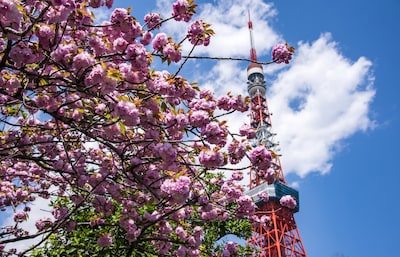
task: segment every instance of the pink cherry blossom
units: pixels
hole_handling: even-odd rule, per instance
[[[190,186],[191,182],[189,177],[185,176],[181,176],[177,179],[168,179],[164,181],[160,188],[162,192],[163,192],[169,197],[170,197],[173,202],[181,203],[185,201],[189,196]]]
[[[255,209],[255,205],[253,201],[250,196],[244,195],[242,195],[237,201],[238,205],[237,209],[236,207],[237,212],[236,216],[241,217],[251,215],[254,213]]]
[[[170,164],[176,160],[177,156],[177,154],[175,148],[169,143],[157,143],[153,148],[154,153],[159,156],[160,156],[163,161],[168,164]]]
[[[115,23],[117,24],[126,22],[129,18],[130,17],[127,10],[123,8],[116,8],[112,13],[110,17],[110,21],[111,23]]]
[[[49,49],[49,48],[53,42],[55,34],[55,32],[50,26],[46,25],[43,26],[42,25],[36,33],[36,36],[38,36],[39,42],[41,46],[45,49]]]
[[[89,6],[95,8],[97,8],[104,5],[105,4],[104,0],[89,0]]]
[[[141,43],[146,46],[147,45],[149,45],[153,37],[153,34],[151,32],[147,31],[142,35],[142,38],[140,40]]]
[[[264,146],[258,146],[252,150],[249,155],[249,158],[252,164],[253,165],[258,168],[261,169],[268,169],[270,165],[272,158],[271,152],[267,150]]]
[[[238,250],[239,250],[237,244],[234,242],[230,241],[226,243],[224,249],[222,253],[222,257],[230,257],[237,256]]]
[[[264,202],[268,202],[269,198],[268,194],[266,192],[262,192],[258,194],[258,198],[259,196]]]
[[[251,139],[255,138],[256,133],[255,129],[250,126],[251,125],[245,124],[241,126],[239,132],[241,136],[245,136],[249,139]]]
[[[196,110],[191,113],[189,118],[190,124],[191,126],[196,127],[203,127],[209,123],[210,121],[209,113],[203,110]]]
[[[292,57],[293,51],[293,49],[292,48],[288,48],[288,45],[286,44],[278,44],[274,46],[272,50],[272,58],[276,63],[280,63],[284,62],[284,63],[288,64]]]
[[[29,46],[30,46],[28,43],[20,42],[12,48],[11,49],[10,53],[10,57],[15,63],[18,67],[22,66],[25,64],[29,64],[34,63],[37,59],[36,60],[36,55],[33,51]]]
[[[242,160],[245,155],[247,150],[245,145],[242,143],[238,141],[234,141],[228,145],[228,151],[229,159],[231,164],[237,164]]]
[[[140,117],[139,112],[137,108],[133,103],[126,101],[119,101],[117,105],[115,106],[114,115],[122,118],[126,126],[134,126],[140,123]]]
[[[9,92],[11,96],[12,95],[16,94],[21,85],[20,81],[17,78],[13,77],[6,82],[5,89]]]
[[[215,122],[211,122],[206,125],[201,131],[201,135],[205,138],[206,141],[212,144],[215,144],[221,147],[223,147],[226,143],[227,132],[227,128]]]
[[[289,208],[292,209],[296,208],[297,204],[297,203],[294,197],[290,195],[285,195],[281,197],[280,202],[281,205]]]
[[[179,62],[181,59],[181,53],[178,47],[178,46],[175,45],[171,43],[169,43],[165,45],[163,49],[163,55],[168,58],[173,62]]]
[[[218,167],[222,166],[225,162],[224,157],[222,153],[218,151],[208,150],[204,150],[200,152],[199,157],[199,162],[205,167],[211,169],[215,169]]]
[[[210,42],[210,35],[206,33],[204,23],[202,20],[197,20],[190,25],[187,32],[187,36],[192,45],[201,45],[208,46]]]
[[[101,247],[106,247],[112,244],[113,243],[113,239],[110,235],[106,233],[107,234],[103,234],[97,241],[97,245]]]
[[[166,34],[164,33],[158,33],[153,40],[152,45],[154,50],[156,50],[161,51],[164,46],[168,43],[168,38]]]
[[[178,0],[174,3],[173,4],[173,10],[172,15],[176,21],[182,21],[182,20],[186,22],[190,21],[191,18],[193,14],[194,13],[189,10],[189,5],[187,1],[188,0]]]
[[[86,69],[90,67],[95,64],[96,61],[95,60],[89,53],[85,52],[83,52],[73,57],[72,67],[75,71],[79,72],[83,72]]]
[[[18,212],[14,214],[14,221],[17,222],[21,222],[25,221],[28,217],[27,213],[25,212]]]
[[[147,66],[148,62],[148,58],[147,53],[143,46],[144,45],[136,44],[130,44],[126,49],[126,59],[130,61],[132,65],[132,69],[139,70]]]
[[[22,13],[18,10],[18,2],[14,0],[1,0],[0,3],[0,21],[3,26],[10,26],[15,29],[19,29],[21,21],[22,17]]]
[[[106,7],[110,9],[112,7],[114,0],[105,0],[105,3]]]
[[[144,20],[146,25],[149,30],[154,30],[152,29],[160,28],[161,24],[161,19],[160,14],[156,13],[149,13],[145,15]]]
[[[123,53],[126,49],[129,43],[128,42],[128,41],[121,37],[119,37],[113,41],[113,47],[116,52]]]

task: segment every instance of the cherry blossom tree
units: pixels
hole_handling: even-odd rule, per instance
[[[191,21],[197,6],[192,0],[179,0],[172,4],[171,17],[162,17],[155,13],[149,13],[142,19],[132,17],[130,9],[115,8],[107,22],[95,24],[92,9],[105,6],[112,9],[113,0],[0,0],[0,209],[6,213],[12,213],[13,221],[0,229],[0,256],[17,255],[77,256],[81,255],[104,256],[210,256],[217,255],[214,242],[226,234],[233,233],[245,238],[251,231],[250,223],[255,206],[251,198],[244,194],[241,184],[242,172],[249,167],[227,168],[232,164],[238,164],[244,158],[251,158],[255,167],[267,169],[271,154],[263,147],[251,148],[248,143],[254,135],[253,129],[245,125],[239,133],[231,132],[224,119],[231,112],[247,112],[249,102],[247,97],[229,95],[217,97],[181,76],[180,71],[192,51],[183,54],[181,48],[184,41],[189,41],[193,48],[208,45],[214,33],[209,24],[201,20]],[[44,212],[42,219],[35,220],[36,231],[26,231],[22,225],[29,220],[32,212],[39,212],[35,203],[49,200],[51,217]],[[183,38],[175,40],[162,31],[164,22],[183,22],[188,24],[187,34]],[[289,62],[293,50],[281,45],[273,53],[275,62]],[[153,58],[160,58],[165,66],[176,62],[179,66],[175,73],[153,67]],[[24,249],[14,249],[7,246],[14,242],[36,238],[36,243]],[[230,243],[220,248],[224,257],[240,254],[237,245]]]

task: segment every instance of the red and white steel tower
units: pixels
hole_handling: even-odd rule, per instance
[[[272,160],[271,167],[275,173],[275,182],[267,181],[260,176],[258,171],[253,167],[250,171],[250,185],[247,194],[253,197],[257,205],[256,214],[259,218],[266,216],[270,218],[269,222],[263,223],[261,222],[253,226],[254,231],[252,237],[246,242],[257,250],[257,256],[262,257],[303,257],[307,256],[293,214],[299,211],[299,196],[298,191],[288,186],[285,180],[279,157],[276,153],[276,144],[273,139],[275,134],[272,133],[271,114],[268,108],[266,96],[266,83],[264,79],[263,66],[257,63],[257,57],[253,39],[253,29],[251,20],[249,15],[248,28],[249,26],[251,47],[250,52],[251,62],[247,69],[248,81],[248,92],[251,99],[250,117],[251,121],[251,125],[256,131],[256,136],[254,140],[254,145],[263,145],[272,153]],[[291,209],[280,204],[281,197],[289,195],[295,199],[297,204],[295,208]],[[265,202],[259,195],[262,191],[268,194],[269,200]]]

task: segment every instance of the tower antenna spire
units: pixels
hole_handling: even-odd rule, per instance
[[[251,45],[250,52],[250,57],[251,61],[256,62],[257,60],[257,56],[254,43],[253,36],[253,26],[250,15],[250,10],[248,10],[248,19],[249,17],[248,23],[248,27],[250,35],[250,41]]]

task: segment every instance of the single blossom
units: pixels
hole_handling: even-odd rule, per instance
[[[179,0],[174,3],[173,4],[173,10],[172,15],[176,21],[182,21],[182,20],[186,22],[190,21],[191,18],[194,13],[194,12],[190,10],[189,5],[187,0]]]
[[[168,38],[166,34],[164,33],[158,33],[153,40],[152,45],[154,50],[159,51],[161,51],[164,46],[167,45],[168,41]]]
[[[164,181],[160,188],[162,192],[164,192],[167,196],[171,198],[173,202],[182,203],[189,197],[190,187],[191,181],[189,177],[185,176],[181,176],[177,179],[168,179]]]
[[[196,45],[201,45],[208,46],[210,42],[210,36],[209,32],[208,34],[206,29],[209,25],[204,23],[202,20],[197,20],[190,25],[187,31],[187,36],[191,44]]]
[[[287,42],[286,44],[278,44],[273,47],[272,52],[272,57],[273,61],[277,63],[281,63],[283,62],[287,64],[288,64],[292,57],[293,51],[294,53],[294,48],[292,47],[288,47],[288,46]]]
[[[146,25],[149,30],[157,29],[160,28],[161,24],[161,19],[160,14],[156,13],[149,13],[145,15],[144,20]]]
[[[241,136],[246,136],[248,140],[249,139],[254,139],[256,134],[256,130],[253,128],[248,124],[245,124],[241,126],[239,132]]]
[[[200,164],[207,168],[211,169],[215,169],[221,166],[225,163],[224,157],[222,153],[218,151],[212,150],[207,149],[200,152],[199,156],[199,160]]]
[[[268,169],[270,165],[272,158],[271,152],[267,150],[264,146],[258,146],[252,150],[249,155],[249,158],[252,164],[259,169]]]
[[[294,197],[290,195],[285,195],[281,197],[280,202],[281,205],[289,208],[292,209],[296,208],[297,204],[297,203]]]

